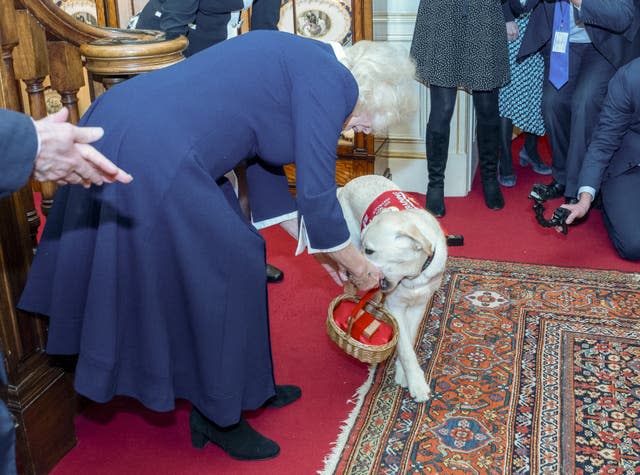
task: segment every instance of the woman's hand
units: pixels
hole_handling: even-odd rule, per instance
[[[320,264],[327,272],[338,286],[343,287],[348,280],[347,271],[335,261],[330,258],[327,254],[314,254],[314,256]]]
[[[519,34],[519,32],[518,25],[514,22],[516,21],[508,21],[510,22],[506,22],[506,27],[507,37],[509,41],[513,41],[517,39]]]
[[[334,269],[342,284],[346,280],[342,277],[345,276],[360,290],[367,290],[379,286],[379,281],[385,277],[382,271],[364,257],[353,244],[349,244],[348,246],[338,251],[331,252],[326,254],[338,265]],[[332,276],[337,283],[336,277]]]

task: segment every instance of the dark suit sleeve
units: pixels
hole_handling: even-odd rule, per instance
[[[295,212],[297,208],[295,200],[289,190],[287,178],[282,167],[276,166],[271,166],[259,160],[254,160],[249,163],[247,167],[247,179],[249,202],[253,220],[255,222],[260,222]]]
[[[578,15],[580,20],[586,24],[596,26],[618,33],[624,32],[632,24],[634,17],[634,5],[633,0],[583,0]]]
[[[515,17],[510,5],[509,2],[506,2],[502,4],[503,13],[505,21],[506,22],[514,21]]]
[[[0,108],[0,198],[22,187],[26,182],[31,174],[37,150],[37,134],[32,120],[29,116]]]
[[[636,60],[618,71],[609,83],[607,95],[603,104],[598,125],[594,133],[582,166],[579,178],[579,186],[590,186],[597,191],[600,187],[605,171],[609,166],[614,155],[619,148],[637,111],[633,101],[632,94],[640,88],[640,60]]]

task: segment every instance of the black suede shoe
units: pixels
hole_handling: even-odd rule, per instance
[[[271,398],[264,403],[263,407],[267,407],[280,408],[288,405],[295,401],[301,397],[301,390],[298,386],[290,385],[276,385],[276,395]]]
[[[543,200],[547,200],[559,198],[564,196],[565,186],[553,179],[549,184],[545,185],[541,184],[540,187],[540,191],[539,195]]]
[[[569,197],[565,197],[564,199],[564,203],[567,204],[576,204],[578,203],[578,199],[577,198]]]
[[[261,460],[273,458],[279,454],[280,449],[277,443],[263,436],[252,428],[245,419],[241,418],[238,423],[227,427],[221,427],[211,421],[194,408],[190,415],[190,425],[192,445],[196,448],[203,448],[208,441],[217,445],[233,458],[239,460]]]
[[[266,268],[267,282],[272,283],[276,283],[282,281],[284,277],[284,272],[279,269],[267,263]]]

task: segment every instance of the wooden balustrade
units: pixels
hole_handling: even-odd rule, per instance
[[[81,114],[78,95],[85,82],[84,54],[93,98],[110,85],[136,74],[166,66],[182,59],[181,53],[188,43],[184,37],[165,42],[161,32],[102,28],[86,24],[63,12],[50,0],[0,0],[0,42],[2,58],[0,65],[0,107],[22,111],[37,119],[47,115],[46,92],[49,87],[59,94],[62,105],[70,110],[70,122],[77,123]],[[46,474],[75,443],[74,419],[76,410],[76,399],[69,377],[44,351],[47,327],[45,319],[16,309],[15,305],[24,286],[36,243],[36,234],[40,221],[34,205],[31,185],[0,201],[0,343],[3,349],[9,382],[6,392],[0,387],[0,396],[5,400],[16,422],[18,470],[20,474]],[[51,205],[55,189],[54,184],[40,184],[44,213]]]

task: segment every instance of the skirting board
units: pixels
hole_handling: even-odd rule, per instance
[[[408,191],[425,193],[427,188],[428,176],[426,160],[419,158],[399,158],[380,156],[376,158],[374,173],[382,175],[388,170],[391,174],[390,178],[403,190]],[[445,173],[445,196],[465,196],[469,193],[477,162],[475,155],[469,159],[467,155],[450,152]]]

